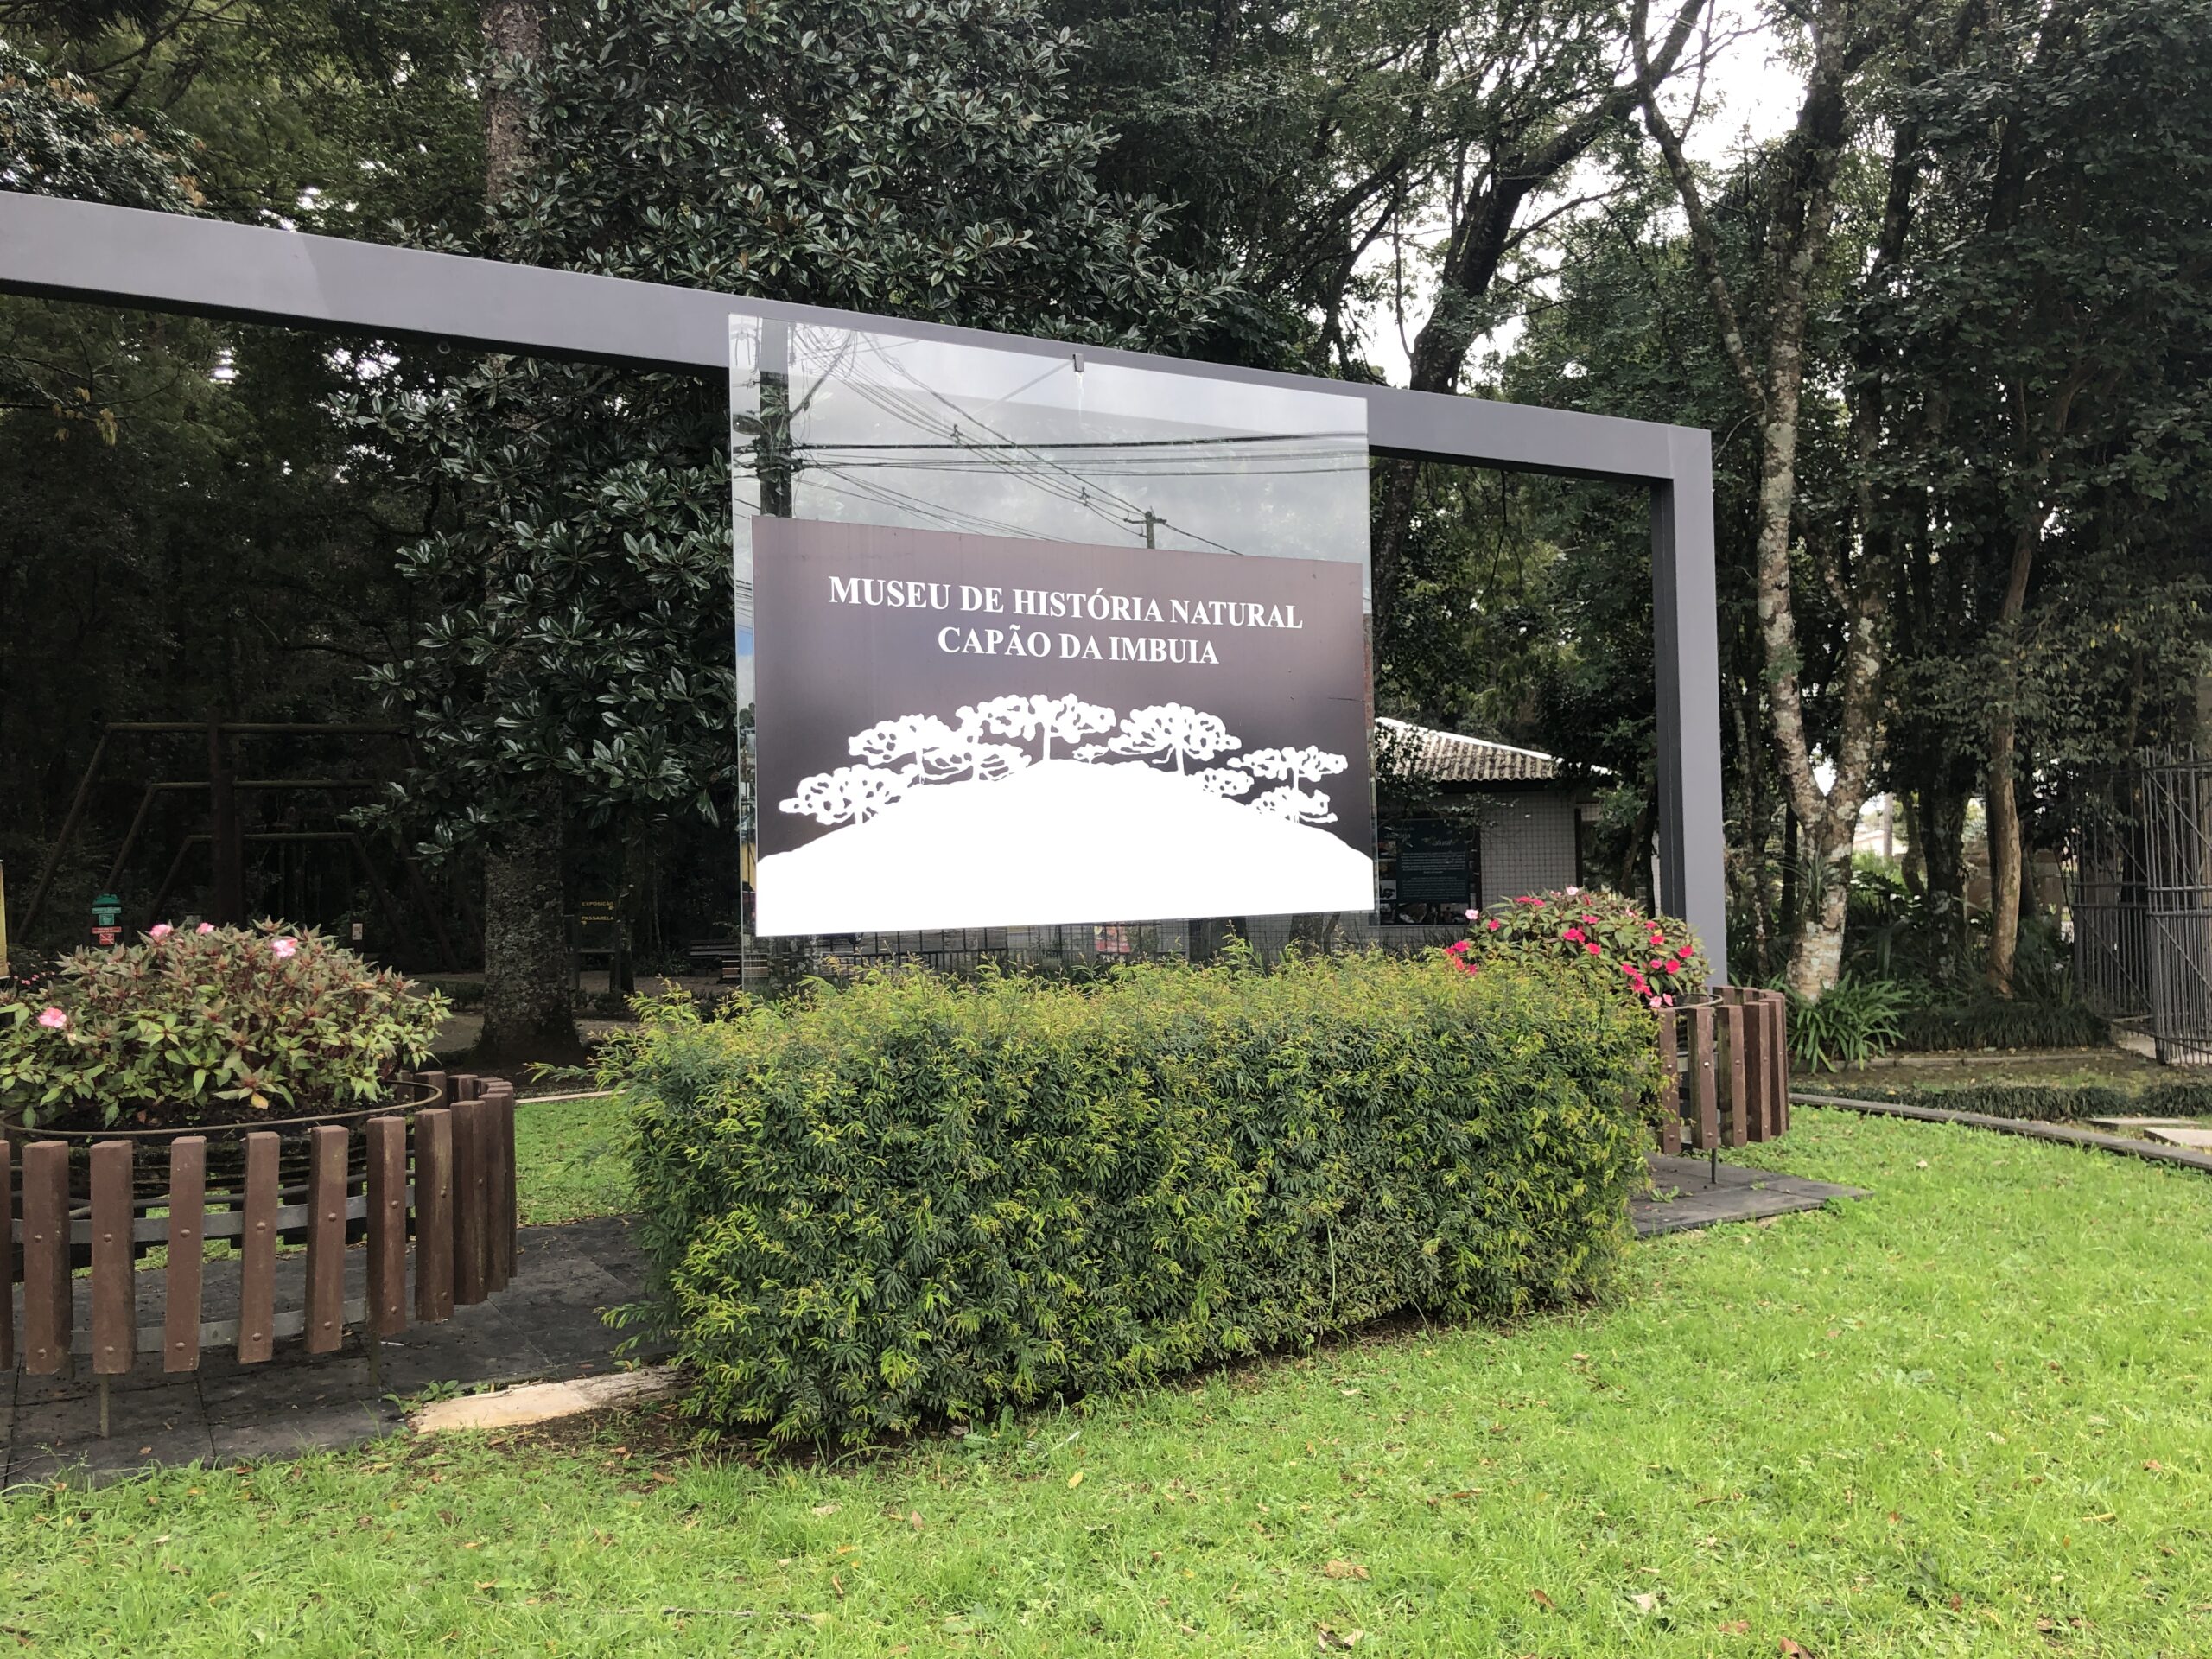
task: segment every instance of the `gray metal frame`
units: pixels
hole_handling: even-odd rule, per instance
[[[0,193],[0,291],[377,337],[430,340],[469,347],[720,378],[727,373],[728,318],[734,313],[798,323],[884,332],[1058,357],[1074,348],[1059,342],[64,200]],[[1599,479],[1650,490],[1660,795],[1660,903],[1689,921],[1707,943],[1713,984],[1726,979],[1717,614],[1709,433],[1704,429],[1308,378],[1084,346],[1085,356],[1150,370],[1364,397],[1371,450],[1386,455]]]

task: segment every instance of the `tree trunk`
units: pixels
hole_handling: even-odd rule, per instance
[[[533,774],[507,780],[519,813],[486,848],[485,871],[485,1003],[480,1056],[492,1059],[575,1061],[583,1053],[574,1022],[565,915],[563,872],[564,817],[562,785],[550,775]],[[545,50],[547,29],[544,0],[483,0],[480,15],[491,71],[484,98],[486,206],[493,213],[532,162],[524,104],[510,85],[512,73]]]
[[[538,778],[519,786],[530,817],[506,827],[486,855],[485,978],[484,1024],[478,1055],[486,1059],[573,1061],[582,1057],[572,1012],[563,871],[563,827],[559,785],[552,779]]]
[[[486,199],[493,211],[531,162],[526,118],[522,100],[513,93],[507,79],[518,69],[543,54],[547,41],[547,13],[543,0],[481,0],[480,20],[491,73],[483,104],[486,139]]]
[[[1931,927],[1929,976],[1939,984],[1955,984],[1962,976],[1967,959],[1965,823],[1967,791],[1946,782],[1924,786],[1920,792],[1918,820],[1926,871],[1928,910]]]
[[[2016,789],[2017,702],[2019,671],[2016,662],[1993,698],[1986,792],[1991,884],[1991,928],[1985,973],[1992,989],[2000,997],[2011,997],[2018,934],[2023,855]],[[2008,637],[2023,613],[2034,556],[2040,537],[2039,520],[2022,524],[2015,532],[2008,582],[1997,621],[1998,635],[2009,651],[2018,649]]]
[[[1834,777],[1825,791],[1816,778],[1799,665],[1803,660],[1795,615],[1792,559],[1801,411],[1810,308],[1834,221],[1834,181],[1849,136],[1847,86],[1853,54],[1853,13],[1840,0],[1821,0],[1808,20],[1813,50],[1802,102],[1787,143],[1767,258],[1770,288],[1764,308],[1764,363],[1758,362],[1700,184],[1646,67],[1642,40],[1635,37],[1644,118],[1683,206],[1694,260],[1713,313],[1723,350],[1759,430],[1760,461],[1755,521],[1756,613],[1767,671],[1767,696],[1785,798],[1799,821],[1811,855],[1802,861],[1804,885],[1786,976],[1791,989],[1815,1000],[1834,984],[1840,968],[1850,842],[1870,784],[1878,731],[1887,573],[1862,570],[1854,582],[1836,571],[1830,581],[1846,598],[1844,649],[1834,682],[1824,691],[1841,709],[1832,751]]]

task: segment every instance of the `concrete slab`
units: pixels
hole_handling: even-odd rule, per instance
[[[1654,1155],[1648,1160],[1654,1185],[1650,1195],[1630,1200],[1631,1218],[1639,1237],[1821,1209],[1834,1201],[1866,1197],[1864,1190],[1781,1174],[1726,1162],[1714,1166],[1705,1157]]]
[[[521,1427],[668,1395],[679,1386],[676,1368],[664,1366],[573,1381],[527,1384],[493,1393],[435,1402],[416,1412],[411,1425],[421,1434]]]
[[[2152,1139],[2166,1144],[2203,1151],[2212,1151],[2212,1128],[2200,1123],[2190,1125],[2145,1125],[2145,1133]]]

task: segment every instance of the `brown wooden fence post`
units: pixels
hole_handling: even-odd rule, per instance
[[[1788,998],[1783,992],[1769,992],[1768,996],[1771,1041],[1770,1059],[1777,1110],[1777,1133],[1786,1133],[1789,1125],[1789,1055],[1787,1035]]]
[[[407,1222],[405,1120],[394,1115],[370,1118],[365,1125],[366,1158],[365,1205],[366,1218],[366,1332],[370,1340],[401,1333],[406,1326],[405,1263]]]
[[[1770,1077],[1765,1053],[1767,1022],[1762,995],[1755,990],[1742,994],[1739,1010],[1745,1055],[1744,1073],[1745,1096],[1745,1129],[1748,1141],[1762,1144],[1774,1134],[1770,1122]]]
[[[67,1143],[41,1141],[24,1148],[22,1173],[25,1370],[34,1375],[60,1375],[69,1363],[73,1323]]]
[[[449,1319],[454,1312],[454,1138],[452,1109],[443,1106],[418,1112],[414,1122],[415,1231],[416,1259],[416,1318],[432,1324]]]
[[[1658,1101],[1660,1151],[1667,1155],[1678,1154],[1681,1148],[1681,1091],[1676,1011],[1672,1008],[1662,1008],[1658,1022],[1658,1050],[1661,1077]]]
[[[1689,1077],[1696,1137],[1694,1144],[1697,1150],[1708,1152],[1719,1143],[1713,1007],[1701,1002],[1690,1009]]]
[[[486,1126],[486,1104],[468,1087],[475,1079],[461,1078],[464,1091],[454,1109],[454,1297],[456,1306],[480,1303],[486,1295],[489,1180]]]
[[[343,1345],[347,1133],[342,1127],[325,1124],[310,1130],[306,1318],[307,1351],[311,1353],[333,1352]]]
[[[129,1373],[136,1359],[137,1313],[133,1268],[133,1146],[126,1141],[97,1142],[90,1152],[92,1245],[91,1300],[93,1370],[96,1376],[111,1376]]]
[[[487,1259],[486,1285],[492,1292],[505,1288],[516,1267],[515,1232],[517,1200],[514,1142],[515,1093],[512,1083],[501,1079],[492,1081],[486,1092],[488,1192]]]
[[[1744,1033],[1745,1011],[1739,1002],[1723,1002],[1716,1010],[1725,1045],[1726,1070],[1722,1081],[1728,1108],[1722,1118],[1721,1143],[1724,1147],[1740,1147],[1745,1142],[1747,1110]]]
[[[163,1323],[163,1370],[171,1372],[192,1371],[199,1364],[205,1217],[205,1136],[181,1136],[171,1144],[169,1154],[168,1232]]]
[[[240,1295],[237,1357],[241,1364],[269,1360],[273,1351],[275,1314],[275,1265],[276,1255],[280,1138],[275,1132],[256,1131],[245,1136],[245,1198],[240,1242]]]
[[[13,1168],[12,1143],[0,1134],[0,1371],[13,1371],[16,1362],[13,1287],[17,1277],[15,1270]]]

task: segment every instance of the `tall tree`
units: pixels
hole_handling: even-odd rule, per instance
[[[2156,0],[2115,4],[2030,0],[1983,18],[1954,64],[1915,86],[1899,103],[1897,161],[1923,179],[1920,219],[1894,292],[1870,296],[1869,321],[1901,393],[1890,479],[1923,481],[1909,498],[1922,517],[1923,581],[1949,585],[1942,636],[1916,660],[1916,682],[1953,736],[1950,753],[1980,755],[1992,888],[1986,978],[2009,995],[2024,896],[2023,732],[2036,729],[2046,754],[2079,752],[2068,709],[2092,709],[2067,684],[2096,678],[2082,649],[2052,649],[2102,610],[2105,655],[2172,668],[2173,582],[2195,574],[2163,569],[2145,531],[2177,512],[2196,485],[2212,418],[2212,307],[2204,297],[2212,268],[2212,111],[2199,91],[2212,71],[2212,6]],[[2113,607],[2101,597],[2113,569],[2127,570],[2133,601]]]
[[[550,10],[542,48],[500,77],[521,104],[523,159],[492,221],[499,251],[528,263],[1079,339],[1179,346],[1213,323],[1216,289],[1157,254],[1160,209],[1102,192],[1094,174],[1103,137],[1063,110],[1068,42],[1025,0],[979,8],[959,0],[839,0],[747,15],[672,0],[644,0],[618,11],[580,5]],[[415,730],[425,763],[398,804],[449,849],[481,844],[493,858],[536,838],[536,891],[552,892],[551,826],[562,817],[588,828],[725,817],[733,806],[739,720],[731,659],[727,398],[722,385],[523,359],[486,359],[426,395],[370,396],[353,416],[376,460],[431,504],[433,530],[404,558],[431,622],[380,684]],[[565,963],[518,945],[514,971],[565,997]]]
[[[1825,788],[1803,694],[1796,552],[1801,503],[1799,461],[1809,329],[1833,254],[1840,178],[1866,110],[1871,71],[1904,42],[1907,16],[1880,0],[1815,0],[1804,14],[1806,73],[1798,113],[1772,168],[1764,254],[1754,285],[1731,270],[1702,181],[1662,100],[1656,61],[1639,38],[1637,48],[1644,120],[1679,194],[1689,242],[1723,349],[1761,441],[1755,540],[1757,606],[1777,766],[1807,849],[1802,867],[1809,886],[1789,955],[1788,983],[1801,996],[1817,999],[1840,974],[1851,846],[1877,760],[1882,710],[1882,664],[1891,574],[1873,566],[1869,549],[1821,537],[1807,544],[1820,577],[1844,609],[1845,656],[1834,689],[1839,714]]]
[[[559,769],[541,766],[511,780],[509,810],[494,820],[484,839],[485,995],[480,1052],[489,1057],[574,1058],[581,1052],[569,997],[565,895],[566,792]],[[483,105],[486,219],[492,251],[508,255],[510,219],[526,216],[528,208],[517,200],[537,160],[525,86],[548,51],[549,20],[545,0],[483,0],[480,16],[486,74]],[[484,660],[486,683],[504,701],[528,700],[535,663],[532,653],[512,639]],[[512,544],[486,547],[489,573],[527,566],[528,551]],[[522,437],[529,416],[522,406],[484,410]],[[485,369],[494,378],[505,375],[509,364],[497,359]]]

